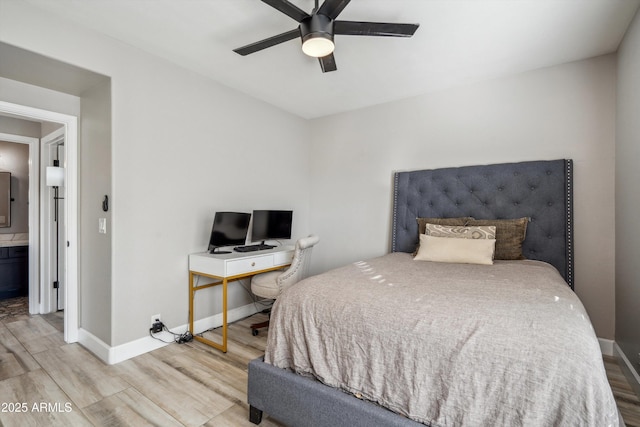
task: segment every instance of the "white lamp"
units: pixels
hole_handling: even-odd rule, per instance
[[[59,187],[64,185],[64,168],[55,166],[46,166],[46,185],[53,187]]]
[[[305,54],[312,57],[324,57],[330,54],[334,51],[335,46],[332,40],[324,37],[324,34],[319,34],[314,37],[311,37],[305,40],[302,45],[302,49]]]

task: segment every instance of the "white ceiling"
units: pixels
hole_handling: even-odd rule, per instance
[[[615,52],[638,7],[640,0],[353,0],[337,19],[346,20],[419,23],[420,27],[412,38],[393,38],[350,36],[335,36],[337,71],[323,74],[316,59],[304,56],[296,39],[242,58],[233,49],[296,28],[297,22],[258,0],[27,0],[35,5],[210,77],[221,83],[305,118],[313,118],[431,92],[454,86]],[[314,0],[290,0],[300,8],[311,13]]]

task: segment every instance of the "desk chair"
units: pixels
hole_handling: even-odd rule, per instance
[[[299,239],[296,243],[294,255],[291,265],[285,271],[276,271],[259,274],[252,277],[251,282],[251,290],[256,296],[268,299],[276,299],[281,292],[303,279],[307,276],[311,254],[314,245],[319,242],[319,237],[315,235],[310,235],[307,237]],[[254,336],[258,335],[258,329],[268,327],[270,321],[266,321],[250,325]]]

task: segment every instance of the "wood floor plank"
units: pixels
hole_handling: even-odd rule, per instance
[[[32,340],[36,340],[48,335],[59,333],[59,331],[40,316],[32,316],[26,319],[7,323],[5,323],[6,326],[12,333],[23,345]]]
[[[161,408],[186,426],[199,426],[232,406],[234,403],[154,357],[153,354],[148,353],[116,365],[120,373],[124,379]]]
[[[198,352],[192,351],[187,354],[176,356],[166,361],[167,364],[192,379],[199,382],[224,397],[236,404],[245,405],[247,398],[247,368],[241,369],[235,366],[231,366],[216,358],[211,357],[208,353],[200,351]]]
[[[130,387],[128,383],[110,372],[114,369],[106,365],[78,344],[71,344],[63,347],[48,350],[34,355],[34,357],[43,368],[78,407],[83,408]]]
[[[93,425],[83,413],[57,385],[44,370],[39,369],[0,382],[0,402],[20,403],[25,405],[25,411],[18,412],[14,411],[0,412],[0,424],[7,427],[14,426],[18,427],[27,426],[42,426],[61,427],[76,426],[80,427]]]
[[[248,419],[246,408],[235,404],[234,406],[221,414],[215,417],[205,424],[203,427],[256,427]],[[283,427],[283,425],[271,419],[265,414],[259,427]]]
[[[6,379],[12,377],[17,376],[32,370],[40,369],[40,366],[15,337],[5,326],[0,325],[0,380]]]
[[[626,427],[640,427],[640,400],[626,378],[615,357],[604,355],[603,360],[608,379],[617,405]]]
[[[66,345],[62,334],[58,332],[52,334],[46,335],[39,338],[35,339],[25,342],[25,347],[29,353],[33,355],[47,350],[52,349],[59,348]]]
[[[9,352],[26,351],[25,347],[19,341],[4,324],[0,324],[0,351],[5,352]]]
[[[152,426],[175,427],[181,427],[184,425],[167,413],[145,396],[132,387],[106,398],[83,409],[84,412],[94,425],[106,427],[135,427]]]
[[[44,319],[60,332],[64,332],[64,311],[59,311],[55,312],[41,315]]]
[[[7,328],[20,342],[27,351],[32,355],[49,349],[62,346],[66,344],[61,333],[59,331],[40,316],[33,316],[27,319],[20,320],[5,324]]]
[[[40,367],[30,354],[25,351],[22,352],[0,353],[0,380],[2,380],[21,375],[32,370],[40,369]]]

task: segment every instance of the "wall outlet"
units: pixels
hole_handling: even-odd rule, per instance
[[[159,332],[162,330],[162,326],[156,326],[158,322],[162,325],[161,316],[161,314],[156,314],[152,316],[151,315],[151,319],[150,328],[152,332]]]

